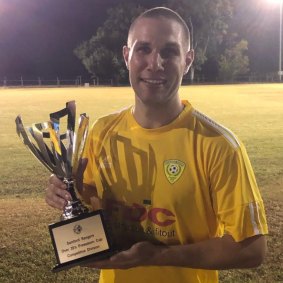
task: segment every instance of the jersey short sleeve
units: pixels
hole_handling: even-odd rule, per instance
[[[268,232],[264,207],[252,168],[244,146],[240,142],[239,147],[232,150],[224,159],[219,161],[217,166],[212,169],[210,181],[211,185],[212,196],[213,204],[218,220],[224,228],[224,233],[229,234],[233,237],[235,241],[241,241],[249,237],[261,234],[265,234]]]

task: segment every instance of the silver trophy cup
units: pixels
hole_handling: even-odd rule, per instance
[[[85,114],[81,114],[79,118],[78,130],[75,133],[75,124],[76,108],[75,101],[66,102],[66,108],[50,114],[50,121],[41,123],[34,123],[32,126],[24,127],[21,117],[17,115],[16,122],[16,127],[17,133],[23,142],[37,159],[51,172],[61,179],[67,185],[67,189],[72,196],[72,200],[68,202],[63,211],[60,222],[54,223],[49,225],[49,229],[57,261],[57,265],[52,269],[55,272],[92,261],[110,256],[114,251],[103,212],[102,210],[91,212],[84,206],[77,196],[75,189],[76,177],[80,160],[85,144],[88,131],[89,119]],[[60,125],[60,119],[66,117],[65,125],[66,131],[62,132],[64,124]]]

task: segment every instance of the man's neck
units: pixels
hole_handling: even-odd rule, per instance
[[[162,127],[172,122],[182,111],[184,107],[180,99],[176,99],[165,104],[151,105],[146,105],[137,100],[133,111],[133,115],[136,120],[141,127],[151,129]]]

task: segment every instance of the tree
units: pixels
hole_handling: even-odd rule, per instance
[[[195,51],[195,60],[191,69],[191,79],[193,79],[195,69],[200,71],[203,64],[204,64],[208,57],[213,56],[217,56],[219,46],[223,41],[224,37],[226,36],[229,25],[228,24],[233,15],[233,9],[231,0],[202,0],[198,1],[190,0],[168,0],[166,6],[178,12],[184,19],[186,21],[192,32],[192,47]]]
[[[134,18],[144,10],[141,6],[137,6],[132,3],[123,2],[116,7],[108,10],[108,17],[103,26],[98,28],[96,34],[90,38],[90,40],[84,42],[77,47],[74,51],[75,55],[80,59],[85,67],[94,77],[98,77],[106,79],[112,78],[116,84],[122,80],[127,79],[127,70],[126,70],[122,54],[122,46],[126,43],[128,30],[133,18]]]
[[[242,75],[246,74],[249,70],[249,60],[248,56],[245,55],[245,53],[248,49],[248,43],[247,41],[243,39],[233,45],[231,48],[227,48],[224,52],[224,54],[220,56],[219,65],[219,79],[223,80],[224,81],[233,81],[238,75]]]
[[[128,29],[133,18],[145,9],[141,6],[138,6],[130,1],[127,1],[109,10],[107,19],[104,23],[102,27],[98,28],[97,33],[89,40],[83,43],[75,49],[75,53],[82,62],[88,71],[95,76],[107,78],[110,76],[117,82],[127,77],[127,71],[124,65],[121,50],[123,45],[126,41]],[[200,70],[203,64],[209,56],[219,57],[218,48],[222,42],[227,33],[229,21],[232,17],[233,12],[231,0],[201,0],[197,1],[191,0],[163,0],[161,5],[171,8],[179,13],[184,19],[193,32],[192,35],[192,47],[195,51],[195,60],[190,72],[192,80],[194,76],[194,69]]]

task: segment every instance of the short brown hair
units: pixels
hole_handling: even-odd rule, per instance
[[[129,29],[128,35],[128,39],[136,23],[139,19],[146,18],[154,18],[163,17],[167,19],[171,19],[179,23],[181,26],[183,30],[184,37],[184,41],[187,42],[189,48],[190,44],[190,32],[188,27],[186,23],[180,15],[176,12],[168,8],[164,7],[156,7],[145,11],[136,18],[135,19],[132,23]]]

